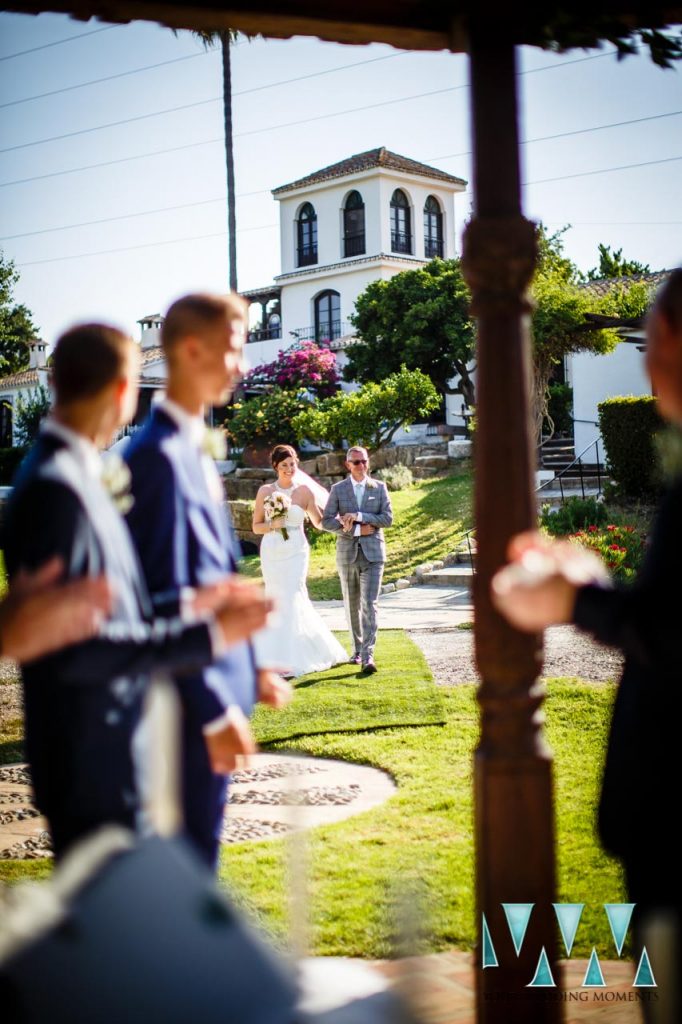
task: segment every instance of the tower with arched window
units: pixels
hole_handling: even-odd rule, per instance
[[[434,257],[454,257],[456,231],[467,210],[463,204],[456,206],[455,197],[467,188],[464,179],[382,148],[360,153],[273,189],[280,211],[281,272],[272,284],[243,293],[253,306],[253,321],[246,353],[252,366],[273,360],[279,351],[295,341],[311,339],[336,349],[342,364],[344,347],[353,336],[349,318],[359,294],[375,279],[388,279],[401,271],[418,267]]]

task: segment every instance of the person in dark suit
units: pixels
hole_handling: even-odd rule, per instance
[[[246,303],[235,294],[224,297],[192,294],[178,300],[169,309],[162,328],[162,344],[168,366],[167,397],[155,407],[146,423],[134,436],[124,454],[131,473],[134,502],[127,519],[156,609],[177,610],[186,591],[236,572],[240,549],[227,516],[221,480],[206,443],[215,439],[203,421],[205,407],[225,404],[242,373]],[[234,748],[233,734],[248,736],[248,717],[257,699],[278,707],[288,699],[290,689],[279,676],[257,667],[250,643],[237,644],[212,665],[178,680],[183,707],[183,798],[186,833],[210,866],[216,867],[230,770],[234,767],[234,756],[225,756],[224,743],[228,739],[228,753]]]
[[[52,381],[56,401],[51,416],[43,423],[39,439],[19,469],[6,513],[3,545],[11,584],[53,557],[61,559],[68,580],[105,577],[113,594],[110,614],[94,637],[23,665],[26,748],[37,806],[47,818],[57,858],[76,840],[103,824],[116,823],[133,828],[139,823],[139,775],[132,743],[141,718],[141,701],[151,670],[189,670],[208,663],[263,624],[270,604],[256,593],[249,605],[240,592],[233,601],[223,580],[201,595],[205,605],[217,604],[216,612],[183,624],[180,619],[155,619],[128,531],[105,485],[98,447],[109,443],[116,429],[131,419],[137,396],[138,352],[132,340],[115,328],[94,324],[75,327],[60,338],[53,354]]]
[[[677,836],[679,814],[675,811],[680,789],[679,733],[682,716],[682,647],[680,643],[682,559],[679,530],[682,523],[682,473],[669,480],[656,515],[642,569],[633,585],[614,585],[591,553],[569,542],[549,541],[532,532],[518,535],[509,544],[510,565],[493,578],[493,598],[499,610],[517,627],[533,633],[555,623],[573,623],[605,644],[621,649],[626,657],[614,707],[598,810],[599,835],[606,850],[622,860],[630,899],[636,904],[632,917],[638,946],[656,941],[657,934],[669,936],[659,947],[661,961],[677,964],[677,989],[674,996],[668,990],[669,1008],[662,1020],[679,1020],[681,1012],[679,980],[682,975],[682,877]],[[674,270],[662,286],[648,315],[646,362],[661,416],[682,428],[682,270]]]

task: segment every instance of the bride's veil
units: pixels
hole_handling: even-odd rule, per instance
[[[310,489],[317,505],[324,510],[329,497],[329,491],[298,467],[293,477],[293,482],[296,486],[305,485]]]

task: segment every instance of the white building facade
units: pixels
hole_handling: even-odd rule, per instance
[[[343,350],[354,335],[349,319],[358,297],[372,281],[386,280],[403,271],[421,267],[435,256],[455,257],[455,195],[466,189],[465,180],[381,148],[353,156],[272,191],[280,206],[280,242],[282,271],[271,285],[242,293],[252,306],[251,325],[246,352],[250,367],[275,360],[279,351],[299,340],[312,340],[336,350],[340,369],[345,361]]]

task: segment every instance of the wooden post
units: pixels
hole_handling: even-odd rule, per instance
[[[557,987],[561,984],[556,958],[554,846],[551,755],[542,736],[542,688],[537,679],[541,661],[540,638],[514,631],[495,611],[490,601],[490,581],[495,571],[505,563],[507,542],[514,533],[537,526],[533,478],[536,458],[530,419],[530,305],[527,294],[536,258],[535,226],[522,216],[518,150],[515,48],[509,28],[490,21],[470,26],[471,109],[474,157],[475,215],[465,231],[463,265],[471,291],[478,332],[475,454],[476,470],[475,512],[477,536],[477,571],[474,584],[476,661],[482,681],[477,694],[481,709],[481,735],[474,766],[478,931],[477,968],[477,1020],[486,1024],[556,1022],[561,1018],[559,989],[530,987],[543,946]],[[516,953],[501,903],[534,903],[520,955]],[[499,966],[482,967],[482,918],[484,913]]]

